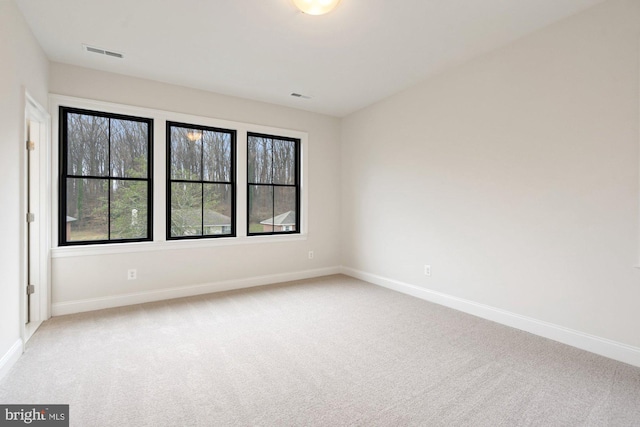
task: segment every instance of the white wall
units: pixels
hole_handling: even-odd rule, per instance
[[[0,169],[2,176],[0,183],[0,222],[3,226],[0,242],[0,361],[20,339],[20,309],[22,288],[24,277],[21,269],[23,248],[22,233],[24,229],[23,214],[24,167],[23,169],[25,140],[24,129],[25,89],[42,105],[47,106],[48,78],[48,61],[27,26],[21,14],[13,2],[8,0],[0,0],[0,153]]]
[[[639,237],[639,71],[640,3],[636,0],[611,0],[369,107],[344,118],[342,132],[342,208],[343,264],[347,267],[462,298],[640,348],[640,302]],[[432,264],[433,275],[427,278],[423,273],[423,264]]]
[[[308,235],[306,240],[258,244],[229,245],[196,248],[144,251],[140,252],[102,255],[54,257],[52,261],[52,298],[54,314],[73,311],[77,308],[102,306],[73,302],[101,299],[106,305],[119,304],[124,300],[113,297],[134,293],[150,293],[205,284],[225,282],[243,286],[260,282],[243,280],[270,275],[274,280],[291,278],[308,271],[324,271],[339,266],[339,221],[340,177],[339,122],[337,118],[150,81],[61,64],[53,63],[51,67],[50,89],[52,93],[63,95],[267,126],[308,132]],[[137,281],[127,281],[126,274],[127,268],[138,268]],[[169,294],[154,294],[165,297],[185,294],[179,291]],[[308,250],[314,250],[314,260],[308,259]],[[156,164],[156,169],[164,166]]]

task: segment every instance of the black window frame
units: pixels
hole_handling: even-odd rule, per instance
[[[154,120],[149,118],[85,109],[63,106],[59,106],[59,195],[58,202],[59,206],[58,231],[58,246],[74,246],[142,242],[153,241],[153,164]],[[110,119],[141,122],[148,124],[147,169],[147,178],[116,177],[112,175],[111,166],[109,166],[109,176],[96,176],[68,174],[68,154],[67,150],[68,122],[67,118],[68,114],[90,115]],[[111,223],[110,219],[111,207],[111,191],[108,191],[108,216],[107,229],[109,238],[104,240],[67,241],[67,178],[84,179],[94,179],[107,180],[111,189],[111,182],[115,180],[130,181],[139,181],[147,183],[147,236],[141,238],[119,239],[111,239]],[[109,144],[109,159],[111,156],[111,144]]]
[[[302,214],[301,197],[301,139],[297,138],[254,132],[247,132],[246,152],[247,186],[246,200],[247,208],[246,229],[248,237],[255,236],[282,235],[301,234],[301,219]],[[278,184],[252,183],[249,179],[249,139],[252,137],[265,138],[276,140],[295,142],[295,184]],[[254,232],[250,232],[250,204],[251,186],[262,186],[274,188],[277,187],[295,187],[296,217],[295,230],[289,231]],[[275,218],[275,191],[273,191],[272,214],[272,218]],[[274,175],[272,172],[272,182]]]
[[[232,238],[237,237],[236,218],[237,173],[236,169],[237,131],[234,129],[230,129],[172,121],[166,121],[166,240],[192,240],[205,239]],[[202,204],[203,213],[202,218],[202,235],[171,236],[171,184],[174,182],[180,182],[201,184],[204,192],[204,184],[222,184],[231,185],[231,233],[227,234],[204,234],[204,200]],[[190,180],[174,180],[171,176],[171,127],[177,127],[207,131],[226,133],[231,135],[231,155],[230,182],[222,181],[206,181],[202,179],[198,181]],[[201,154],[204,156],[204,149]],[[200,161],[204,162],[203,157]]]

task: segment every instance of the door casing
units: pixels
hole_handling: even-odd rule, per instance
[[[50,114],[25,91],[25,114],[24,141],[20,141],[21,145],[23,171],[22,188],[22,224],[21,231],[23,246],[22,256],[21,305],[21,334],[23,343],[27,342],[43,321],[50,317],[50,236],[51,182],[49,177],[50,165]],[[29,298],[27,294],[28,279],[30,275],[36,291]],[[31,223],[31,233],[27,219],[28,212],[34,214],[36,220]],[[33,150],[28,150],[28,141],[36,142]]]

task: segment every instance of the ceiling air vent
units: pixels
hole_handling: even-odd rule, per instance
[[[113,57],[118,58],[123,58],[124,56],[122,53],[111,51],[101,48],[84,44],[83,45],[83,49],[87,52],[99,54]]]

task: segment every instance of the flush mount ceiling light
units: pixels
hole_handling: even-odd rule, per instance
[[[327,13],[331,11],[339,4],[340,0],[292,0],[295,6],[303,12],[303,13],[311,15],[322,15]]]

